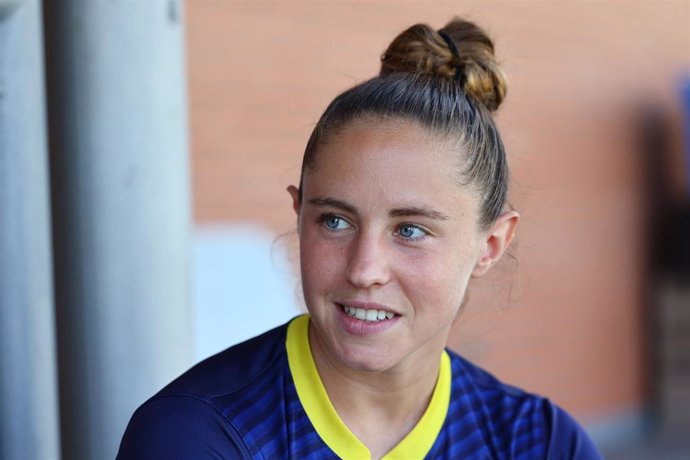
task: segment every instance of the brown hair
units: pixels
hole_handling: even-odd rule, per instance
[[[302,175],[313,165],[318,151],[339,129],[354,121],[364,119],[401,119],[415,121],[446,139],[456,141],[464,158],[461,174],[464,183],[476,187],[481,196],[480,225],[487,229],[500,214],[506,202],[509,175],[504,147],[491,113],[499,107],[506,94],[506,80],[494,57],[494,46],[484,31],[473,23],[456,17],[438,32],[424,24],[417,24],[404,31],[395,38],[383,55],[380,75],[351,88],[335,98],[324,112],[312,133],[304,153]]]

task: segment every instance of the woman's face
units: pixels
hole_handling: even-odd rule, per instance
[[[387,371],[406,364],[415,365],[439,354],[446,342],[450,327],[461,305],[468,281],[486,248],[486,235],[478,226],[479,199],[475,193],[458,184],[459,156],[447,144],[436,139],[425,129],[415,123],[398,121],[370,123],[356,122],[334,136],[319,150],[315,164],[303,175],[302,203],[297,203],[296,188],[290,188],[298,212],[302,281],[305,299],[314,327],[312,345],[354,370]]]

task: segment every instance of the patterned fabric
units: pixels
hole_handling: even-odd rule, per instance
[[[285,345],[287,324],[254,339],[231,348],[199,364],[173,382],[139,408],[132,418],[122,441],[117,459],[282,459],[331,459],[340,458],[322,440],[301,404],[290,369]],[[580,427],[563,411],[545,399],[503,384],[489,374],[449,350],[452,375],[450,403],[441,429],[425,459],[571,459],[594,460],[602,458]]]

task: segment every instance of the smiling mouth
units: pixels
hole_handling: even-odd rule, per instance
[[[374,322],[389,320],[395,317],[395,313],[389,311],[373,309],[367,309],[338,304],[341,309],[348,315],[353,318],[363,321]]]

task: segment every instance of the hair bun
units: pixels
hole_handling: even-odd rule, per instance
[[[382,63],[380,75],[395,73],[430,74],[443,78],[456,79],[466,93],[474,97],[491,111],[497,110],[506,95],[507,87],[505,75],[496,62],[493,43],[484,31],[473,23],[456,17],[437,32],[426,24],[416,24],[399,34],[391,43],[381,59]]]

